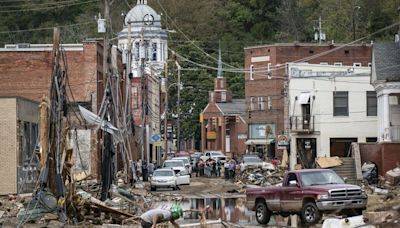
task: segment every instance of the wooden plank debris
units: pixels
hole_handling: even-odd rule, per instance
[[[341,161],[339,157],[335,156],[336,157],[318,157],[316,161],[319,166],[319,167],[324,168],[329,168],[338,166],[342,165],[343,162]]]

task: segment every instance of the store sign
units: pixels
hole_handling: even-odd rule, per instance
[[[247,139],[247,134],[238,134],[238,139]]]
[[[265,138],[271,139],[275,138],[275,124],[250,124],[249,127],[249,138],[252,139],[267,139]]]
[[[215,140],[216,139],[216,135],[217,135],[215,131],[208,131],[207,134],[207,139],[210,140]]]
[[[305,149],[311,149],[311,141],[307,140],[306,142],[305,140]]]
[[[277,139],[278,145],[278,147],[287,146],[288,146],[289,141],[287,136],[285,135],[278,135]]]

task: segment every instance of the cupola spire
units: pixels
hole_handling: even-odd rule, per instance
[[[220,40],[219,42],[219,54],[218,63],[218,67],[217,78],[223,78],[222,62],[221,55],[221,49]]]

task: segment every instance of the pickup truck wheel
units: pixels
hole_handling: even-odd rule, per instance
[[[266,202],[258,202],[256,205],[256,219],[259,224],[268,224],[268,223],[270,219],[271,213],[268,209],[266,204],[264,203]]]
[[[301,212],[301,216],[302,222],[306,225],[310,225],[315,224],[320,220],[321,216],[321,214],[316,205],[314,202],[309,202],[305,204],[304,205]]]

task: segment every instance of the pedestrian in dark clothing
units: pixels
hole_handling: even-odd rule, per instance
[[[197,178],[199,175],[199,162],[198,160],[195,164],[194,171]]]
[[[199,165],[200,171],[200,175],[201,177],[204,176],[204,171],[205,163],[202,161],[200,161]]]
[[[216,165],[216,176],[219,177],[221,176],[221,161],[219,160],[217,160]]]
[[[148,181],[148,170],[147,163],[145,160],[142,165],[142,171],[143,181],[146,182]]]
[[[229,161],[225,162],[224,167],[224,174],[225,180],[228,180],[229,178],[229,162],[227,162]]]
[[[212,176],[215,176],[216,178],[217,174],[217,165],[216,161],[213,161],[212,164]]]

